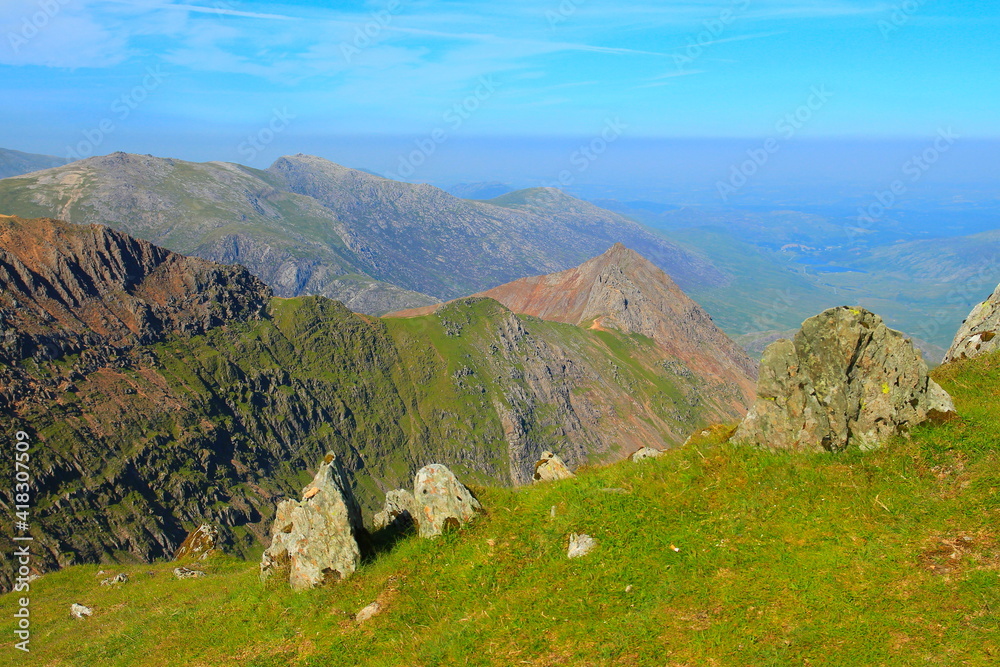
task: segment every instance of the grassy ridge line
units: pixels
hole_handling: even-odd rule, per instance
[[[170,576],[171,563],[126,567],[133,581],[116,590],[97,586],[96,566],[75,567],[45,576],[32,587],[33,659],[47,665],[511,665],[655,665],[808,664],[813,665],[998,664],[1000,548],[995,530],[1000,518],[998,450],[1000,354],[939,368],[935,377],[955,398],[962,420],[918,429],[913,438],[868,454],[798,455],[730,446],[715,432],[651,462],[586,469],[575,480],[518,489],[475,489],[489,511],[467,529],[433,541],[405,538],[338,587],[299,594],[260,587],[255,564],[222,557],[205,565],[209,578],[180,582]],[[585,531],[599,540],[598,550],[579,560],[564,558],[568,533]],[[376,598],[387,610],[360,628],[348,616]],[[0,597],[0,635],[11,637],[14,595]],[[79,622],[67,615],[72,601],[93,606],[94,617]]]

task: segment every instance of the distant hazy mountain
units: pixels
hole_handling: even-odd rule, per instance
[[[448,193],[460,198],[466,199],[479,200],[492,199],[508,193],[515,190],[515,188],[507,184],[495,181],[490,182],[470,183],[461,183],[453,185],[445,189]]]
[[[325,452],[335,451],[350,472],[357,496],[368,513],[380,506],[386,490],[406,485],[420,466],[444,462],[470,483],[528,483],[540,452],[552,449],[573,465],[623,458],[643,445],[661,448],[679,444],[692,430],[732,417],[737,410],[707,391],[698,372],[645,336],[519,317],[492,299],[463,299],[425,317],[381,319],[358,315],[323,297],[272,299],[267,288],[246,270],[185,257],[105,227],[0,216],[0,320],[6,332],[0,341],[0,414],[12,430],[27,430],[32,441],[33,565],[46,570],[73,562],[168,557],[190,529],[206,521],[221,527],[228,551],[248,557],[266,540],[278,497],[295,496]],[[0,487],[0,506],[13,507],[13,486]],[[13,569],[0,569],[0,588],[9,587]],[[14,523],[6,522],[0,536],[10,537]]]
[[[55,156],[26,153],[8,149],[0,148],[0,178],[16,176],[67,164],[69,160]]]
[[[281,295],[320,294],[343,301],[351,310],[376,314],[473,293],[520,277],[566,269],[602,252],[615,241],[626,243],[665,270],[684,288],[725,284],[725,277],[705,259],[684,250],[633,221],[551,189],[520,191],[485,203],[459,199],[431,186],[396,182],[306,155],[281,158],[266,172],[228,163],[198,163],[118,153],[0,182],[0,212],[34,217],[49,216],[80,223],[103,223],[176,251],[222,262],[243,264]]]

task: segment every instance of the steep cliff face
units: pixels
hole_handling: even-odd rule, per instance
[[[672,365],[660,346],[647,338],[518,316],[492,299],[478,298],[455,302],[427,317],[385,320],[353,314],[340,304],[321,297],[267,300],[267,289],[241,269],[184,258],[101,227],[72,227],[51,220],[3,220],[4,339],[22,341],[6,347],[0,369],[1,411],[14,428],[31,434],[33,487],[32,532],[44,570],[74,562],[155,558],[172,554],[190,529],[205,522],[220,526],[225,550],[253,555],[266,539],[277,497],[296,495],[327,451],[343,460],[367,517],[380,506],[385,491],[407,485],[418,468],[442,462],[470,483],[525,483],[540,452],[553,450],[572,465],[619,458],[645,444],[667,448],[716,416],[698,383]],[[9,490],[0,488],[0,505],[11,505]]]
[[[721,398],[725,408],[719,419],[743,414],[755,395],[756,363],[712,322],[711,317],[696,303],[684,294],[669,276],[642,256],[619,243],[600,255],[575,268],[552,274],[520,279],[480,293],[475,296],[495,299],[516,313],[534,316],[549,321],[562,322],[597,330],[612,329],[626,333],[638,333],[653,339],[673,362],[706,384],[707,393]],[[440,306],[430,306],[389,314],[400,317],[428,314]]]

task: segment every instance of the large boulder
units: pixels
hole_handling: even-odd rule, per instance
[[[880,317],[863,309],[838,307],[806,320],[794,340],[780,339],[766,349],[761,364],[756,401],[732,439],[778,449],[840,451],[854,444],[866,450],[875,447],[890,437],[929,419],[943,419],[955,414],[951,397],[928,376],[928,367],[913,344],[900,333],[886,327]]]
[[[556,455],[547,451],[542,453],[540,459],[536,462],[533,477],[533,483],[552,481],[571,478],[575,476],[568,468],[564,462]]]
[[[958,332],[944,359],[945,363],[960,359],[973,357],[978,355],[1000,350],[1000,337],[996,334],[1000,333],[1000,285],[988,299],[974,307]]]
[[[439,464],[431,464],[420,469],[415,476],[414,493],[416,516],[420,537],[433,537],[439,535],[447,528],[457,528],[471,521],[482,506],[446,466]]]
[[[387,492],[385,504],[382,510],[373,516],[373,529],[378,530],[389,528],[403,532],[411,527],[414,521],[415,507],[414,495],[405,489],[397,489]]]
[[[328,454],[324,459],[313,481],[303,489],[302,501],[286,500],[279,503],[272,530],[272,543],[264,553],[260,567],[262,580],[277,577],[287,580],[292,589],[301,590],[321,586],[347,578],[358,568],[361,557],[358,539],[364,532],[360,508],[353,495],[343,469],[333,454]]]

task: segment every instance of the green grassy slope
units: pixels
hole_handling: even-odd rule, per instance
[[[935,376],[955,398],[961,420],[918,428],[910,441],[897,440],[877,452],[811,455],[772,452],[720,443],[724,430],[713,431],[655,461],[587,469],[574,480],[519,489],[476,488],[488,512],[466,529],[429,542],[411,536],[385,548],[346,583],[301,594],[260,587],[255,565],[223,557],[205,564],[209,577],[192,581],[173,580],[169,563],[123,567],[133,581],[113,590],[97,585],[96,566],[75,567],[43,577],[31,585],[33,659],[47,665],[587,665],[995,665],[1000,659],[1000,547],[996,528],[1000,514],[1000,446],[994,437],[1000,427],[1000,354],[937,369]],[[566,560],[567,535],[584,531],[599,540],[598,549],[582,559]],[[11,638],[14,595],[0,597],[0,633]],[[377,598],[386,611],[360,627],[349,616]],[[94,617],[78,621],[67,614],[73,601],[93,606]]]

